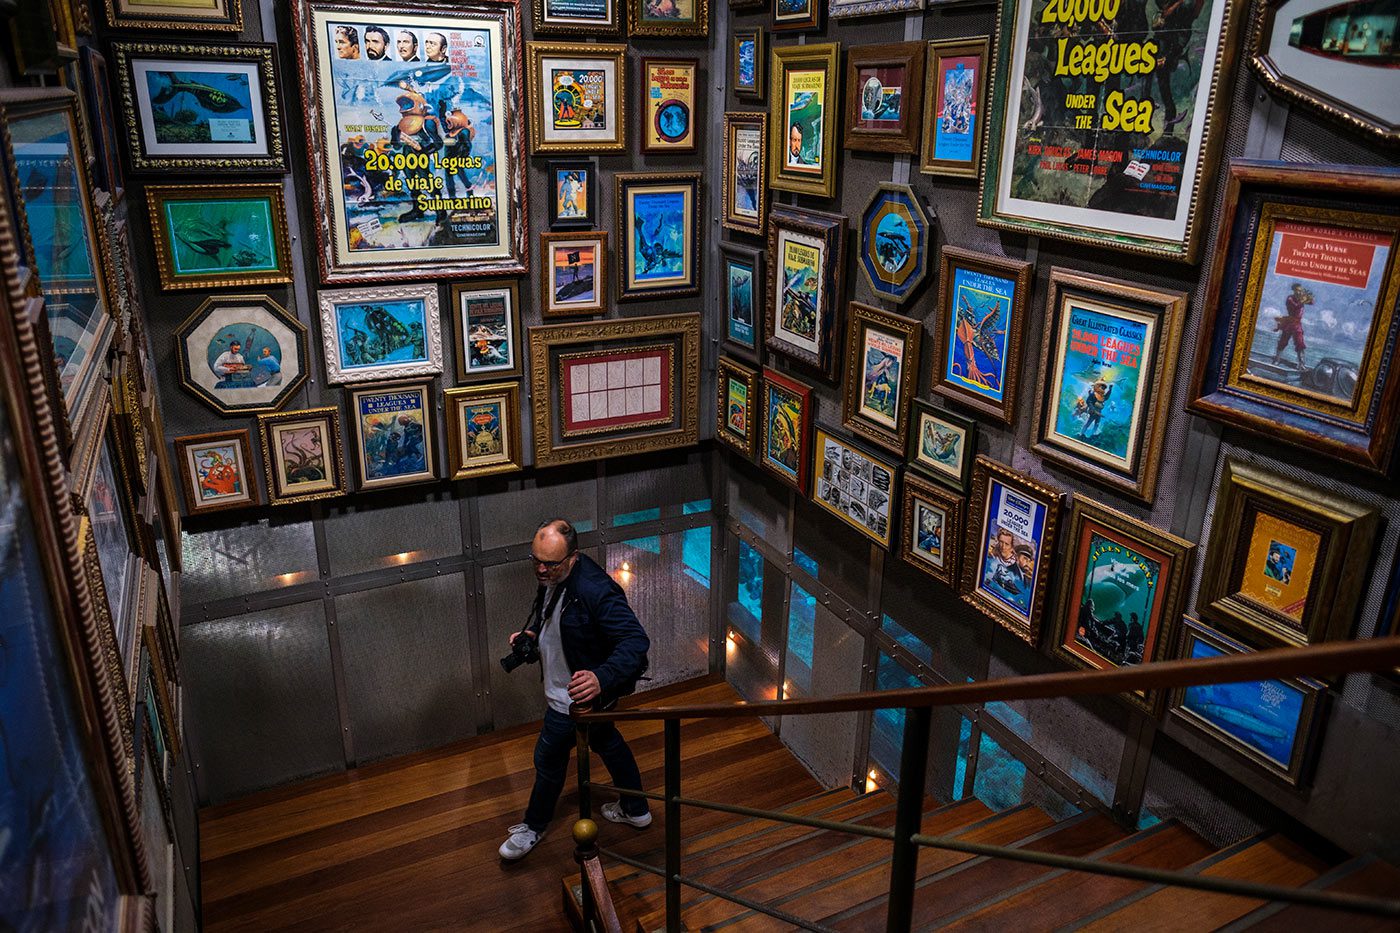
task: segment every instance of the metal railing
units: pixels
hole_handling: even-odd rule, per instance
[[[1150,868],[922,834],[921,829],[932,707],[986,702],[1111,694],[1302,676],[1322,676],[1400,668],[1399,637],[1270,650],[1206,659],[1149,663],[1103,671],[1076,671],[811,699],[669,706],[595,712],[577,708],[580,820],[591,819],[591,790],[598,789],[659,801],[665,808],[665,865],[659,868],[602,848],[594,851],[664,879],[667,933],[680,930],[681,886],[687,886],[805,929],[826,933],[828,928],[681,874],[681,806],[686,806],[891,841],[892,853],[886,930],[903,932],[912,926],[919,846],[1070,870],[1269,901],[1278,901],[1400,919],[1400,900],[1266,884],[1237,879]],[[904,729],[894,827],[880,828],[694,798],[681,795],[681,719],[754,717],[863,711],[904,708]],[[665,789],[662,795],[592,782],[589,775],[588,723],[662,719],[663,725]],[[584,878],[585,918],[589,917],[589,882]]]

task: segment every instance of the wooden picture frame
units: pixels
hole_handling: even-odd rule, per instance
[[[184,3],[161,0],[105,0],[107,23],[112,29],[241,33],[243,29],[242,4],[237,0],[190,0]]]
[[[176,290],[283,285],[292,283],[292,266],[283,187],[280,183],[225,183],[180,185],[147,185],[145,190],[161,289]]]
[[[811,462],[810,456],[814,402],[812,387],[772,369],[765,367],[762,372],[761,393],[762,432],[760,438],[759,465],[804,496],[807,494]]]
[[[1175,645],[1175,627],[1182,611],[1194,555],[1194,544],[1080,496],[1074,499],[1066,533],[1068,546],[1049,647],[1055,656],[1069,665],[1086,670],[1103,670],[1170,659]],[[1133,691],[1120,694],[1120,698],[1148,715],[1156,714],[1161,691]]]
[[[841,101],[839,60],[840,42],[775,47],[772,51],[769,110],[769,184],[774,189],[831,198],[835,195],[837,139]],[[815,5],[820,0],[807,0]]]
[[[990,37],[980,37],[928,42],[924,98],[925,114],[922,130],[920,172],[924,174],[962,178],[978,178],[983,169],[983,150],[990,51]]]
[[[675,58],[643,56],[640,61],[642,93],[639,134],[642,152],[648,154],[694,153],[698,149],[699,121],[700,59],[696,58]]]
[[[258,420],[268,501],[272,505],[296,504],[346,495],[347,486],[341,437],[340,410],[337,405],[317,408],[259,415]]]
[[[741,100],[761,101],[765,94],[765,69],[768,53],[765,30],[759,26],[730,30],[730,56],[729,89]],[[758,0],[757,7],[765,6],[763,0]],[[731,2],[730,6],[733,10],[736,6]]]
[[[449,292],[455,332],[456,382],[462,383],[498,380],[522,375],[524,350],[521,335],[521,307],[518,281],[511,279],[452,284]]]
[[[839,358],[833,336],[839,332],[846,242],[846,218],[842,215],[774,205],[769,216],[766,318],[766,347],[817,371],[828,381],[835,381]]]
[[[923,322],[858,302],[850,302],[847,317],[845,377],[843,381],[842,425],[854,435],[901,456],[906,449],[909,431],[909,403],[917,390]]]
[[[1155,290],[1128,282],[1051,267],[1032,431],[1032,450],[1047,460],[1149,505],[1154,499],[1188,298],[1184,292]]]
[[[921,478],[918,474],[905,470],[902,486],[901,533],[900,557],[947,586],[956,589],[959,583],[966,499],[944,487]]]
[[[430,382],[409,383],[352,388],[346,392],[359,492],[433,481],[438,478],[435,432],[436,428],[435,393]]]
[[[723,125],[724,137],[722,176],[722,226],[730,230],[760,236],[766,235],[769,196],[766,173],[768,140],[766,118],[763,114],[746,112],[725,112]]]
[[[594,160],[562,160],[546,163],[550,184],[549,211],[549,225],[552,230],[569,229],[589,229],[598,227],[598,206],[597,165]],[[578,204],[581,197],[584,205]]]
[[[849,47],[846,55],[844,143],[845,149],[911,155],[918,151],[920,122],[923,117],[924,72],[927,42],[919,41]],[[838,16],[837,3],[832,2],[831,16]],[[893,0],[874,0],[882,5]],[[912,0],[921,6],[923,0]],[[840,4],[843,8],[854,4]]]
[[[444,370],[438,286],[427,284],[379,285],[363,288],[323,290],[318,293],[326,381],[333,386],[399,380],[438,375]]]
[[[622,19],[619,0],[596,0],[586,5],[576,0],[561,2],[557,0],[531,0],[533,35],[548,35],[555,34],[593,36],[619,36],[622,31]],[[563,9],[552,9],[556,4]]]
[[[892,541],[895,521],[895,494],[900,468],[898,461],[886,460],[860,448],[818,424],[815,430],[813,447],[814,451],[812,501],[883,548],[888,549]]]
[[[601,230],[591,231],[540,233],[539,287],[541,316],[546,319],[570,316],[603,314],[608,310],[608,232]],[[568,281],[563,279],[568,269]]]
[[[249,431],[244,428],[177,437],[173,439],[176,456],[181,466],[182,486],[186,510],[191,516],[230,509],[262,505],[253,458]]]
[[[700,240],[702,205],[700,173],[619,172],[615,174],[615,215],[619,234],[617,299],[621,301],[695,296],[701,292],[701,259]],[[679,242],[679,248],[668,245]]]
[[[824,0],[771,0],[772,28],[774,32],[818,30],[822,27],[824,10]]]
[[[909,186],[890,182],[880,182],[872,194],[861,217],[861,243],[858,266],[866,283],[879,298],[898,304],[906,302],[924,282],[929,272],[929,249],[934,237],[931,222],[918,195]]]
[[[908,445],[906,461],[909,466],[943,483],[959,493],[966,494],[970,485],[972,468],[977,449],[977,422],[946,409],[934,407],[931,403],[917,397],[912,399]]]
[[[764,343],[764,321],[760,310],[766,286],[764,251],[721,240],[719,247],[722,288],[721,304],[724,323],[724,339],[726,347],[736,349],[757,362],[761,362]]]
[[[94,154],[97,185],[110,194],[114,203],[124,198],[125,186],[111,95],[111,86],[106,59],[93,45],[85,45],[80,50],[84,86],[89,109],[93,122],[94,145],[99,151]]]
[[[1207,288],[1187,409],[1196,414],[1383,475],[1392,470],[1400,431],[1400,374],[1395,365],[1400,325],[1400,170],[1341,166],[1318,167],[1240,160],[1230,164],[1221,230]],[[1335,326],[1327,327],[1323,314],[1334,314]],[[1307,347],[1305,330],[1316,346]]]
[[[932,391],[995,422],[1010,427],[1014,422],[1032,268],[1031,263],[945,245],[940,252],[939,294],[936,313]]]
[[[536,155],[554,153],[626,153],[627,61],[626,44],[598,44],[530,42],[527,46],[527,81],[529,101],[530,151]]]
[[[519,114],[523,95],[520,4],[475,0],[404,0],[389,7],[374,0],[291,0],[294,43],[310,162],[317,270],[321,285],[336,286],[381,282],[437,282],[447,278],[524,274],[529,250],[526,188],[525,125]],[[392,29],[396,39],[375,58],[368,37],[386,35]],[[383,152],[374,127],[386,127],[385,136],[405,140]],[[396,150],[415,150],[417,158],[395,167]],[[363,88],[363,95],[343,95],[344,87]]]
[[[1034,647],[1038,642],[1055,550],[1056,530],[1064,495],[1060,492],[983,455],[976,457],[966,530],[960,591],[964,600]]]
[[[288,165],[282,130],[282,119],[274,44],[267,43],[227,43],[115,42],[113,47],[122,103],[127,119],[127,146],[133,173],[203,172],[284,173]]]
[[[703,38],[709,35],[709,0],[621,0],[626,3],[628,35],[632,37],[676,38]]]
[[[682,314],[536,326],[529,329],[530,365],[535,463],[537,467],[574,463],[693,445],[698,442],[700,343],[700,314]]]
[[[1170,721],[1220,744],[1252,770],[1295,792],[1303,790],[1310,778],[1326,719],[1328,693],[1325,683],[1306,677],[1173,689],[1168,706]],[[1252,651],[1248,646],[1191,618],[1184,617],[1177,657],[1184,659],[1203,659]]]
[[[728,357],[722,356],[717,359],[716,380],[716,439],[751,461],[757,450],[758,423],[754,417],[759,394],[759,371]]]
[[[277,302],[263,295],[220,295],[208,297],[175,331],[176,357],[182,386],[221,415],[240,415],[277,410],[305,383],[311,365],[305,326]]]
[[[517,471],[523,468],[523,448],[521,442],[521,425],[520,384],[512,381],[445,389],[445,395],[451,473],[448,477],[455,481]]]
[[[924,10],[926,6],[925,0],[828,0],[828,16],[834,19],[841,19],[862,16],[877,16],[902,12],[907,13]]]
[[[1371,546],[1379,521],[1376,511],[1332,493],[1288,479],[1239,459],[1227,458],[1221,469],[1197,605],[1201,614],[1251,640],[1273,646],[1301,646],[1350,637],[1359,601],[1369,577]]]

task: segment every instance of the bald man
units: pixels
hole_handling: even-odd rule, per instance
[[[512,826],[498,852],[505,861],[521,859],[539,843],[551,821],[566,778],[570,755],[576,744],[575,725],[569,714],[571,704],[608,710],[620,697],[631,693],[647,667],[648,638],[619,585],[592,559],[578,552],[576,531],[568,521],[557,518],[541,525],[532,541],[530,559],[539,587],[526,627],[510,637],[512,648],[522,637],[537,641],[548,708],[534,752],[536,779],[522,823]],[[617,788],[642,790],[640,774],[632,752],[613,722],[590,726],[589,745],[602,758]],[[652,821],[645,798],[626,796],[599,809],[605,819],[645,829]]]

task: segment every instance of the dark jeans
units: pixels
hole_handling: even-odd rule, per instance
[[[571,718],[547,708],[534,753],[535,781],[523,822],[537,832],[543,832],[553,817],[558,800],[564,786],[571,752],[576,746],[576,726]],[[590,726],[590,748],[601,757],[611,776],[613,785],[621,788],[642,790],[641,777],[632,752],[613,723]],[[623,796],[621,802],[623,813],[638,816],[648,812],[647,799]]]

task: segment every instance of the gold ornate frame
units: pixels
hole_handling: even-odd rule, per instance
[[[774,189],[831,198],[835,195],[837,140],[840,128],[839,112],[842,105],[840,57],[840,42],[830,42],[773,48],[770,76],[769,125],[769,184]],[[798,67],[806,69],[820,69],[825,71],[826,99],[823,104],[822,121],[822,167],[819,175],[788,172],[785,167],[786,141],[788,137],[784,88],[788,72]],[[823,0],[810,0],[816,6]]]
[[[173,438],[174,449],[181,468],[182,489],[186,511],[192,515],[238,508],[256,507],[263,503],[258,485],[256,467],[253,460],[250,434],[247,428],[241,428]],[[248,487],[246,501],[225,502],[207,506],[201,505],[196,494],[195,483],[190,474],[186,460],[186,449],[191,446],[217,442],[233,443],[237,445],[244,459],[244,480]]]
[[[847,317],[846,354],[842,398],[842,425],[856,435],[900,456],[905,452],[908,440],[910,403],[916,391],[921,358],[920,354],[923,322],[852,300]],[[879,423],[860,413],[865,370],[863,349],[867,332],[872,329],[886,332],[903,341],[904,351],[900,366],[894,429]]]
[[[267,495],[270,504],[277,505],[300,503],[341,496],[347,493],[347,480],[343,454],[339,406],[328,406],[317,408],[258,415],[258,419]],[[278,480],[271,440],[272,429],[284,423],[321,420],[325,422],[324,435],[329,448],[324,451],[327,466],[333,470],[331,478],[332,488],[301,494],[285,491]]]
[[[757,236],[765,236],[767,225],[769,192],[767,175],[768,153],[768,129],[766,115],[756,112],[725,112],[723,124],[724,138],[721,186],[722,190],[722,226],[728,229]],[[738,129],[744,126],[755,128],[759,131],[760,166],[757,179],[758,195],[757,199],[758,217],[752,220],[742,217],[733,211],[733,200],[736,192],[735,173],[737,168],[736,135]]]
[[[966,499],[959,495],[906,469],[902,483],[901,534],[900,556],[906,561],[956,591],[961,568]],[[914,507],[916,498],[920,498],[943,510],[946,517],[943,535],[944,567],[940,569],[915,552],[911,544],[911,537],[915,532]]]
[[[512,381],[446,389],[444,393],[447,417],[451,480],[461,480],[518,471],[523,468],[523,453],[520,418],[520,383]],[[490,462],[477,466],[464,464],[463,449],[464,445],[459,419],[462,408],[474,402],[500,400],[503,424],[502,433],[505,443],[503,452]]]
[[[421,381],[393,384],[377,384],[350,388],[346,393],[351,425],[351,438],[354,444],[353,456],[358,480],[357,490],[364,491],[436,481],[439,477],[436,452],[436,416],[434,383]],[[416,393],[421,404],[423,419],[423,450],[425,466],[423,471],[407,475],[376,479],[367,478],[364,451],[365,441],[358,407],[361,396],[372,394],[397,393]]]
[[[148,185],[145,191],[161,289],[170,290],[277,285],[292,283],[292,265],[283,186],[279,183]],[[164,205],[168,202],[234,198],[269,198],[277,265],[275,270],[248,273],[235,271],[177,276],[174,270],[172,248],[163,214]]]
[[[648,172],[619,172],[614,175],[615,193],[615,219],[618,231],[618,300],[638,300],[694,296],[700,294],[702,269],[700,242],[703,209],[701,172],[660,173]],[[648,188],[680,188],[684,190],[689,221],[684,232],[687,241],[681,250],[688,271],[687,282],[680,284],[669,283],[659,286],[634,283],[634,264],[637,240],[633,212],[626,209],[628,194],[634,190]]]
[[[174,4],[154,4],[151,13],[145,15],[125,13],[121,10],[125,0],[105,0],[107,22],[110,27],[117,29],[241,33],[243,28],[242,0],[222,0],[225,12],[221,15],[213,16],[192,13],[184,16],[172,15],[165,10]]]
[[[813,503],[860,533],[883,549],[888,550],[893,542],[899,513],[896,494],[899,484],[901,465],[899,460],[886,461],[881,459],[872,452],[861,449],[849,440],[833,433],[818,423],[814,428],[812,440],[812,473],[809,497]],[[827,438],[838,445],[845,451],[849,451],[863,459],[886,470],[890,477],[890,487],[886,494],[888,500],[885,512],[886,524],[885,534],[882,538],[871,528],[858,522],[850,513],[824,500],[819,491],[822,483],[827,481],[821,476],[824,463],[824,442]]]
[[[710,19],[709,8],[709,0],[693,0],[696,8],[694,20],[675,24],[645,22],[642,18],[641,9],[646,0],[617,0],[625,3],[627,8],[628,34],[635,37],[678,38],[703,38],[708,36]]]
[[[756,416],[759,406],[759,375],[757,371],[731,358],[722,356],[717,359],[716,380],[716,415],[715,438],[752,461],[757,449],[758,423]],[[735,378],[745,384],[747,404],[745,435],[741,435],[731,430],[728,424],[728,381]]]
[[[540,246],[539,279],[541,317],[546,319],[564,317],[586,316],[606,313],[608,306],[610,260],[608,246],[608,233],[604,230],[540,232]],[[555,243],[567,243],[571,241],[591,242],[595,247],[594,270],[594,283],[595,301],[591,304],[575,306],[556,306],[553,302],[553,252]]]
[[[561,153],[623,153],[627,152],[626,137],[628,88],[626,78],[628,45],[543,42],[528,42],[527,47],[527,71],[526,82],[529,104],[530,154]],[[544,123],[551,99],[540,83],[540,70],[543,62],[552,57],[591,59],[611,64],[616,76],[615,120],[616,136],[609,142],[553,142],[545,140]]]

